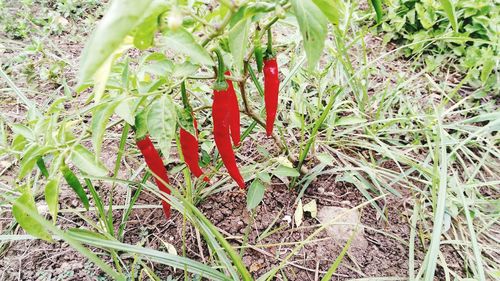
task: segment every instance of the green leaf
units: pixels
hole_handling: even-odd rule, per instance
[[[35,141],[35,136],[32,130],[29,128],[23,125],[19,124],[13,124],[11,127],[12,131],[16,134],[21,135],[26,139],[28,140]]]
[[[415,9],[417,13],[420,22],[425,29],[430,29],[435,23],[436,19],[436,15],[433,8],[431,7],[425,6],[419,3],[415,3]],[[415,37],[414,42],[416,38]]]
[[[342,117],[337,120],[336,119],[335,125],[338,126],[345,126],[363,123],[367,122],[367,120],[363,118],[354,116],[344,116],[346,117]]]
[[[174,67],[173,71],[172,76],[178,78],[183,78],[195,73],[198,69],[199,68],[195,65],[187,61],[186,61],[181,64],[176,64]]]
[[[70,157],[73,164],[84,173],[95,176],[105,176],[108,174],[108,170],[106,168],[91,152],[81,145],[78,145],[74,147]]]
[[[110,118],[113,114],[116,107],[117,107],[118,103],[114,102],[110,103],[106,102],[99,105],[95,107],[92,114],[91,129],[92,133],[92,137],[91,137],[94,149],[96,152],[96,157],[99,157],[101,151],[105,130]]]
[[[109,9],[93,33],[85,48],[81,59],[80,78],[80,83],[90,80],[94,75],[121,45],[125,38],[137,25],[141,23],[144,16],[148,14],[148,10],[152,7],[153,0],[144,0],[140,1],[132,0],[113,0]]]
[[[131,47],[130,36],[121,43],[104,63],[95,71],[95,75],[93,76],[94,80],[94,89],[93,98],[96,103],[99,103],[104,93],[111,70],[112,65],[115,59]]]
[[[216,269],[202,263],[186,258],[186,257],[174,255],[164,251],[160,251],[148,248],[144,248],[140,246],[122,243],[115,240],[111,240],[103,235],[90,231],[79,229],[70,229],[68,233],[70,237],[77,241],[100,248],[107,249],[113,249],[120,252],[130,253],[139,258],[149,260],[156,263],[167,265],[175,269],[185,270],[192,273],[197,276],[203,276],[204,279],[211,280],[216,280],[227,281],[232,279]],[[189,279],[193,281],[197,279]]]
[[[45,196],[45,200],[48,206],[48,208],[54,222],[55,224],[57,217],[58,212],[59,192],[59,179],[51,179],[47,184],[45,188],[44,194]]]
[[[464,124],[468,124],[478,122],[482,122],[487,121],[491,122],[493,121],[500,120],[500,112],[498,111],[494,112],[482,113],[477,116],[473,117],[469,119],[466,119],[462,121]]]
[[[323,164],[328,165],[333,165],[333,164],[335,160],[333,156],[328,153],[318,153],[316,156],[319,161]]]
[[[269,184],[271,184],[271,179],[272,179],[270,174],[269,173],[261,172],[257,174],[257,177],[263,182]]]
[[[82,202],[86,210],[87,209],[88,210],[90,206],[89,204],[89,200],[85,191],[84,191],[83,187],[78,179],[74,173],[67,166],[63,166],[62,168],[62,172],[63,176],[68,184],[75,192]]]
[[[325,41],[327,34],[327,25],[328,21],[319,8],[310,0],[290,0],[301,31],[304,43],[304,47],[307,57],[308,62],[307,62],[309,70],[313,70],[320,58],[323,50]]]
[[[272,173],[277,176],[280,177],[298,177],[300,174],[297,170],[293,168],[281,165],[274,169]]]
[[[147,18],[139,25],[138,24],[137,30],[135,34],[133,42],[135,47],[141,50],[145,50],[153,45],[154,41],[155,32],[157,31],[159,22],[157,17],[164,11],[160,10],[156,13],[155,13]]]
[[[169,95],[164,95],[152,104],[147,116],[147,125],[150,136],[154,138],[158,142],[160,150],[163,152],[164,157],[168,157],[172,139],[174,137],[177,119],[176,112],[176,108],[174,103]]]
[[[383,13],[382,5],[382,1],[380,0],[371,0],[372,7],[373,7],[376,13],[376,22],[379,23],[382,21]]]
[[[18,178],[21,179],[25,177],[28,173],[32,171],[34,167],[40,156],[41,156],[53,148],[47,147],[40,147],[39,145],[35,144],[34,144],[25,152],[22,159],[20,163],[20,169],[18,174]]]
[[[484,61],[481,73],[480,78],[483,83],[486,82],[491,73],[492,72],[495,65],[495,60],[491,58],[489,58]]]
[[[177,109],[178,123],[180,127],[187,131],[192,135],[195,136],[197,135],[194,126],[193,116],[189,110],[179,107]]]
[[[209,53],[200,45],[196,41],[192,34],[182,27],[175,31],[170,30],[166,32],[165,37],[165,46],[173,51],[186,55],[190,57],[192,62],[195,63],[209,66],[213,66],[214,63]]]
[[[13,138],[11,145],[12,150],[17,151],[22,151],[25,147],[27,144],[26,138],[22,135],[20,134],[16,134]]]
[[[304,212],[308,212],[310,213],[312,218],[316,218],[317,214],[317,206],[315,198],[308,203],[304,205],[303,206],[303,210]]]
[[[29,215],[26,210],[38,213],[38,211],[33,196],[28,188],[23,188],[21,196],[14,201],[12,209],[12,213],[14,217],[19,224],[27,233],[32,235],[38,238],[51,242],[52,238],[50,234],[46,231],[44,227]]]
[[[248,42],[248,32],[250,24],[250,19],[242,20],[231,29],[228,34],[229,47],[233,58],[234,67],[236,71],[241,72],[243,68],[243,61],[245,53],[247,48]]]
[[[265,187],[259,179],[255,178],[249,188],[247,195],[247,210],[251,210],[258,206],[264,197]]]
[[[344,17],[345,7],[344,2],[341,0],[313,0],[314,4],[319,8],[332,24],[338,25],[340,20]]]
[[[458,32],[458,26],[456,17],[455,10],[453,3],[449,0],[440,0],[442,6],[454,30]]]
[[[124,119],[127,123],[134,127],[135,123],[135,117],[133,111],[133,99],[124,99],[120,101],[119,102],[115,109],[115,114],[117,114],[120,118]]]

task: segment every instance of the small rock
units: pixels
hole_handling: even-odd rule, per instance
[[[332,221],[332,224],[326,227],[327,232],[334,240],[338,246],[343,247],[349,239],[354,231],[357,230],[351,243],[350,250],[352,249],[357,251],[364,250],[368,247],[368,243],[364,236],[364,229],[360,222],[359,213],[356,209],[352,209],[330,206],[325,206],[319,210],[317,217],[322,224],[327,224]]]
[[[291,216],[289,215],[285,215],[282,220],[287,222],[289,225],[291,222]]]

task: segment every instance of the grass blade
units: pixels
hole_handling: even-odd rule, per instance
[[[432,181],[437,189],[436,205],[434,211],[434,219],[432,235],[430,245],[426,255],[427,261],[425,264],[425,271],[424,280],[433,280],[436,268],[437,260],[440,250],[441,238],[445,209],[446,205],[447,187],[448,157],[446,148],[448,147],[444,143],[444,132],[442,126],[442,121],[441,116],[438,116],[437,121],[437,129],[435,155],[439,155],[438,159],[434,159],[434,163],[439,163],[439,173],[432,176],[436,178]]]
[[[111,249],[141,255],[153,261],[180,269],[185,269],[192,273],[198,274],[206,278],[214,280],[230,280],[229,278],[219,271],[199,262],[183,257],[159,251],[138,246],[122,243],[118,241],[103,239],[93,235],[87,235],[83,232],[72,231],[68,233],[72,238],[80,242],[102,248],[107,249]]]
[[[349,248],[354,237],[357,232],[357,226],[353,231],[351,235],[339,254],[324,276],[321,280],[321,281],[325,281],[332,280],[333,275],[336,271],[346,253]]]
[[[440,0],[442,6],[450,22],[450,23],[455,31],[458,32],[458,26],[456,17],[455,13],[455,9],[453,3],[449,0]]]

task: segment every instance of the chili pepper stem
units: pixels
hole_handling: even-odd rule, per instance
[[[225,68],[222,54],[221,54],[220,50],[216,49],[214,51],[216,54],[218,63],[217,70],[217,77],[216,81],[214,85],[214,89],[220,91],[225,90],[228,88],[228,84],[226,81],[224,73],[225,72]]]

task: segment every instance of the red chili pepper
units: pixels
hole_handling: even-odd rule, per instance
[[[196,135],[193,135],[182,127],[180,127],[180,137],[179,137],[181,149],[185,162],[192,174],[197,177],[199,177],[204,174],[199,165],[198,150],[199,145],[198,141],[198,137],[197,122],[195,118],[193,113],[192,108],[189,102],[186,89],[185,80],[181,84],[181,92],[182,100],[185,110],[193,120],[194,134]],[[209,178],[205,176],[203,180],[209,182]]]
[[[196,120],[194,118],[193,121],[194,127],[196,135],[195,137],[190,133],[181,127],[180,130],[180,144],[184,160],[189,169],[194,176],[199,177],[203,175],[203,172],[199,165],[199,156],[198,149],[199,145],[197,137],[198,137],[197,124]],[[209,182],[209,178],[205,176],[203,179],[205,182]]]
[[[229,110],[231,102],[230,103],[231,98],[228,84],[225,80],[223,72],[224,64],[220,53],[217,49],[216,52],[219,63],[217,80],[214,86],[214,95],[212,109],[213,125],[214,139],[221,158],[230,175],[236,182],[241,189],[245,188],[245,184],[237,166],[235,155],[232,146],[230,134],[231,115]]]
[[[266,54],[264,61],[264,93],[266,113],[266,132],[267,136],[271,136],[272,134],[275,119],[278,105],[279,83],[280,85],[278,67],[275,55],[272,50],[272,34],[270,29],[268,29],[268,40]]]
[[[159,154],[151,140],[147,134],[145,137],[141,139],[136,141],[136,144],[142,155],[143,155],[147,165],[154,175],[155,182],[161,192],[164,192],[170,195],[170,191],[167,187],[163,182],[170,183],[167,175],[167,171]],[[167,219],[171,218],[170,217],[170,205],[163,199],[162,204],[164,213]],[[161,181],[157,178],[159,177],[162,181]]]
[[[233,85],[232,80],[226,79],[228,86],[227,91],[229,95],[229,106],[228,110],[230,111],[230,122],[229,124],[231,137],[234,145],[239,147],[240,143],[240,114],[238,102],[236,94]],[[229,70],[224,73],[229,76],[231,75]]]
[[[272,134],[274,123],[276,116],[278,104],[279,83],[279,76],[277,63],[276,58],[272,58],[264,60],[264,93],[266,113],[266,133],[268,137]]]

